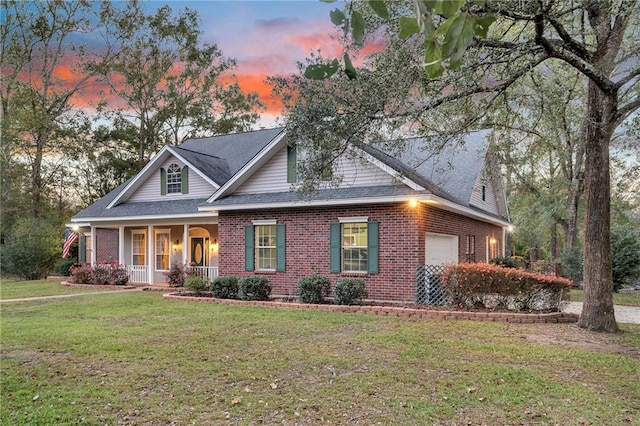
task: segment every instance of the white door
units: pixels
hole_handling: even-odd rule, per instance
[[[453,235],[435,234],[427,233],[425,237],[425,265],[441,265],[454,263],[458,263],[458,236]]]

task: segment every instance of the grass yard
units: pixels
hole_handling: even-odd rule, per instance
[[[30,281],[2,279],[0,282],[0,299],[11,299],[46,296],[70,294],[84,294],[113,290],[112,288],[102,288],[90,289],[82,288],[62,287],[60,281],[38,280]]]
[[[613,293],[613,300],[615,305],[631,306],[635,306],[640,307],[640,297],[638,293],[624,293]],[[577,289],[570,289],[570,300],[574,302],[583,302],[583,290]]]
[[[620,325],[624,332],[613,336],[589,333],[570,325],[534,325],[461,321],[416,320],[369,315],[243,307],[163,300],[157,292],[126,292],[41,301],[5,303],[1,305],[1,424],[161,425],[166,424],[356,424],[505,424],[619,425],[640,424],[640,325]]]

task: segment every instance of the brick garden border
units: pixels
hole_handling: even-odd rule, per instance
[[[551,313],[528,313],[494,312],[460,311],[422,309],[403,307],[360,305],[347,306],[343,305],[317,304],[307,304],[291,302],[265,301],[247,301],[206,297],[187,296],[176,293],[168,293],[163,295],[164,300],[185,301],[221,304],[239,306],[249,306],[305,310],[313,310],[335,312],[358,313],[402,317],[436,319],[466,320],[517,323],[573,323],[578,321],[579,315],[572,313],[555,312]]]
[[[111,289],[118,289],[127,290],[139,288],[132,285],[110,285],[88,284],[79,284],[63,281],[62,281],[60,285],[64,287],[79,288],[89,288],[93,289],[97,288],[102,289],[102,288]]]

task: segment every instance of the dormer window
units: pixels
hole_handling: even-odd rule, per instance
[[[170,164],[167,170],[167,194],[178,193],[182,193],[182,177],[181,179],[182,172],[181,167],[174,163]]]
[[[186,165],[182,167],[176,163],[171,163],[166,169],[161,167],[160,171],[161,195],[174,194],[188,194],[188,168]]]

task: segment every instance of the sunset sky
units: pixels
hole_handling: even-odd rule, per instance
[[[264,82],[266,76],[295,72],[295,61],[304,59],[311,52],[320,48],[326,56],[338,56],[341,51],[337,43],[330,38],[334,32],[334,28],[329,19],[329,12],[336,7],[341,7],[341,3],[325,3],[318,0],[292,0],[288,1],[262,0],[247,1],[243,0],[201,0],[177,1],[148,1],[146,4],[150,11],[167,4],[175,11],[187,7],[197,10],[201,19],[205,43],[217,43],[225,56],[238,59],[238,66],[235,72],[244,91],[257,91],[268,109],[263,114],[258,126],[274,127],[276,118],[280,113],[280,106],[270,96],[271,89]]]

